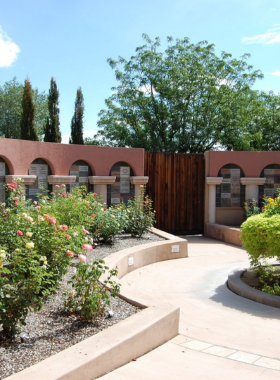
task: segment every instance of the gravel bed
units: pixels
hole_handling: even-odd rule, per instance
[[[40,311],[36,313],[29,313],[26,322],[27,324],[21,330],[28,335],[23,339],[16,337],[15,339],[7,341],[0,341],[0,379],[4,379],[14,373],[18,372],[43,360],[87,338],[140,311],[140,309],[117,297],[111,299],[111,303],[110,310],[113,311],[113,317],[101,319],[94,322],[86,322],[82,321],[74,315],[66,315],[63,311],[63,300],[62,296],[63,290],[67,285],[67,281],[74,274],[74,267],[72,266],[62,281],[60,287],[54,297],[54,301],[49,299]],[[113,253],[130,247],[155,241],[162,241],[163,239],[150,233],[144,235],[139,239],[124,235],[117,237],[113,245],[105,245],[99,246],[93,251],[87,254],[89,263],[96,258],[103,258]]]

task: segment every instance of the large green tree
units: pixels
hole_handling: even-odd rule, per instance
[[[38,137],[34,126],[34,122],[35,108],[33,102],[32,88],[31,85],[29,78],[28,77],[25,81],[23,96],[22,103],[22,111],[20,127],[21,127],[21,139],[25,140],[29,140],[38,141]]]
[[[59,91],[58,91],[56,82],[53,77],[51,79],[49,92],[48,99],[48,104],[49,116],[47,120],[45,131],[44,141],[47,142],[52,142],[61,143],[61,133],[59,127],[60,122],[59,121]]]
[[[22,103],[24,87],[21,83],[19,83],[15,77],[13,79],[4,83],[4,85],[0,86],[0,136],[2,137],[20,139],[21,137],[21,131],[20,127],[22,110]],[[44,92],[40,93],[37,89],[32,89],[33,101],[35,107],[34,124],[38,136],[41,140],[44,133],[45,123],[48,113],[47,98]]]
[[[253,149],[261,137],[257,129],[257,118],[266,102],[261,100],[258,92],[252,90],[252,86],[256,80],[263,77],[261,72],[252,68],[247,62],[248,54],[237,60],[223,51],[219,57],[214,53],[214,45],[204,41],[197,44],[191,44],[188,38],[174,40],[168,37],[168,46],[165,51],[160,51],[160,40],[151,41],[147,35],[143,35],[146,44],[136,49],[136,54],[128,61],[121,57],[117,60],[108,59],[109,64],[114,70],[119,86],[112,88],[113,94],[105,100],[106,108],[100,111],[98,123],[99,131],[95,138],[101,145],[137,147],[141,147],[149,151],[188,153],[202,153],[207,150],[214,149],[218,146],[227,149]],[[252,120],[252,115],[256,115],[254,124]]]
[[[71,135],[69,141],[70,144],[84,144],[83,133],[83,127],[84,105],[84,100],[81,88],[79,87],[77,90],[76,98],[75,103],[75,107],[74,114],[71,121]]]

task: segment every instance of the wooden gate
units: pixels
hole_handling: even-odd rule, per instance
[[[205,174],[204,154],[187,154],[157,153],[145,152],[145,174],[149,179],[146,189],[149,196],[153,201],[153,207],[156,212],[156,223],[155,227],[167,232],[178,234],[199,234],[203,233],[204,223],[204,196]]]

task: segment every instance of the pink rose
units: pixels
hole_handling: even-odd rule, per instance
[[[52,217],[49,219],[47,220],[49,220],[49,224],[55,224],[56,222],[56,218]]]
[[[20,237],[21,236],[23,235],[23,232],[20,230],[18,230],[17,233]]]
[[[69,249],[66,253],[71,257],[75,256],[73,255],[75,254],[71,251]]]
[[[86,256],[80,254],[79,256],[78,254],[78,258],[79,258],[81,262],[85,263],[87,260]]]
[[[68,239],[71,239],[71,236],[68,234],[63,235]]]
[[[82,228],[82,232],[85,234],[86,234],[90,233],[84,228]]]
[[[92,246],[88,244],[85,244],[81,246],[81,248],[86,250],[87,251],[92,251],[93,249],[93,247]]]
[[[94,192],[93,195],[96,196],[97,196],[97,193]]]
[[[62,225],[61,226],[61,230],[65,231],[65,233],[68,229],[68,226],[64,224]]]

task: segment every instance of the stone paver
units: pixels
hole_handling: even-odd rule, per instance
[[[235,351],[235,350],[219,346],[211,346],[211,347],[204,350],[202,351],[205,353],[222,357],[227,357],[237,351]]]

